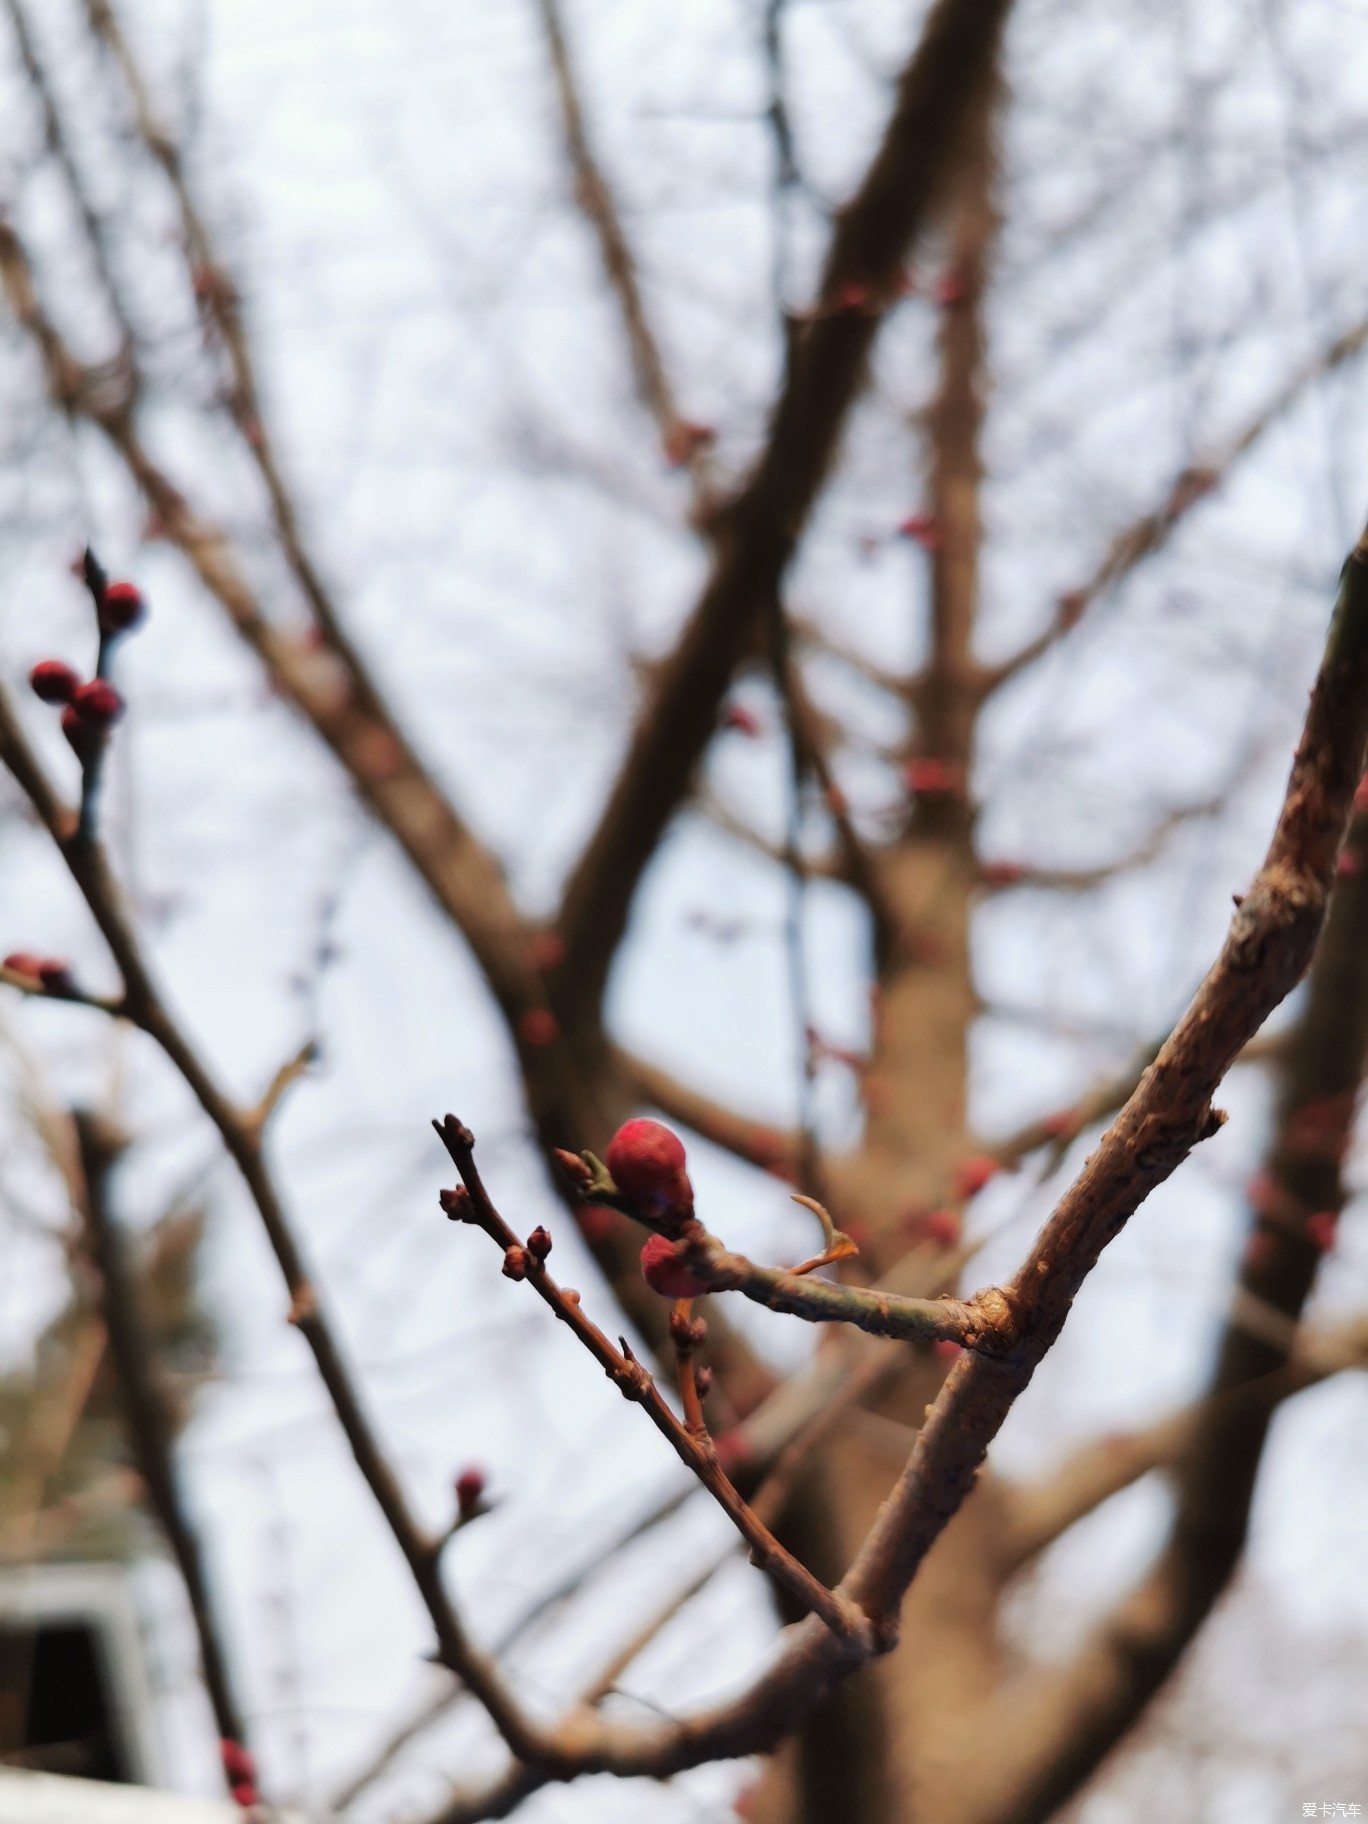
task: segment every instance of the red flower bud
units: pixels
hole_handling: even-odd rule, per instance
[[[1018,883],[1023,877],[1026,870],[1022,864],[1008,861],[982,863],[980,870],[980,877],[984,885],[991,888],[1006,888]]]
[[[33,953],[18,952],[9,954],[3,959],[5,968],[38,982],[50,993],[70,993],[74,986],[68,963],[62,959],[47,958]]]
[[[473,1207],[469,1193],[464,1184],[453,1188],[444,1188],[439,1191],[439,1204],[450,1221],[466,1221],[471,1219]]]
[[[578,1211],[579,1226],[582,1234],[591,1244],[604,1242],[613,1234],[616,1212],[606,1206],[591,1203]]]
[[[84,720],[74,706],[68,706],[62,711],[60,726],[64,736],[78,758],[84,764],[99,744],[99,736],[93,725]]]
[[[720,1435],[715,1441],[715,1452],[718,1464],[729,1478],[734,1480],[737,1475],[755,1462],[755,1449],[743,1426],[735,1426]]]
[[[223,1738],[219,1744],[221,1760],[225,1773],[233,1784],[255,1782],[257,1776],[254,1758],[243,1745],[229,1738]]]
[[[696,1369],[695,1376],[695,1382],[696,1390],[700,1398],[706,1398],[711,1390],[713,1382],[713,1371],[711,1367],[706,1365]]]
[[[716,433],[712,427],[688,420],[677,420],[671,428],[665,442],[664,451],[668,463],[673,467],[683,466],[696,453],[711,446],[715,440]]]
[[[1050,1138],[1062,1140],[1070,1140],[1076,1137],[1081,1128],[1081,1122],[1076,1110],[1069,1109],[1059,1111],[1044,1118],[1041,1123],[1042,1131]]]
[[[534,968],[543,972],[552,970],[560,966],[565,957],[565,945],[563,939],[554,931],[543,931],[533,934],[529,944],[529,955]]]
[[[475,1466],[468,1466],[458,1476],[454,1484],[459,1514],[462,1519],[468,1519],[474,1516],[480,1509],[486,1485],[486,1478],[483,1470]]]
[[[140,590],[133,582],[115,580],[106,587],[99,612],[100,626],[105,633],[112,634],[128,631],[139,624],[145,616],[146,604]]]
[[[898,527],[900,535],[915,542],[928,552],[938,551],[942,541],[939,528],[933,516],[915,513],[908,516]]]
[[[929,1208],[923,1205],[911,1205],[900,1214],[900,1225],[909,1241],[915,1244],[928,1242],[942,1248],[953,1248],[960,1239],[960,1220],[953,1210]]]
[[[705,1295],[709,1290],[708,1285],[697,1278],[684,1261],[682,1246],[661,1235],[652,1235],[642,1249],[641,1264],[643,1275],[653,1290],[668,1298],[682,1299]]]
[[[967,1200],[977,1195],[1001,1170],[1000,1162],[988,1155],[975,1155],[961,1161],[955,1170],[954,1178],[956,1193],[961,1200]]]
[[[1308,1239],[1319,1252],[1327,1252],[1334,1245],[1338,1216],[1336,1211],[1321,1211],[1313,1214],[1306,1220],[1305,1231]]]
[[[726,709],[722,718],[722,727],[726,730],[742,734],[751,739],[758,738],[764,731],[759,717],[751,710],[740,704],[731,704]]]
[[[526,1279],[529,1261],[527,1250],[519,1245],[513,1245],[506,1250],[502,1267],[502,1274],[510,1280],[519,1281]]]
[[[238,1805],[244,1809],[249,1809],[259,1804],[259,1793],[255,1784],[247,1779],[231,1784],[231,1795]]]
[[[49,659],[37,663],[29,672],[29,682],[35,694],[43,701],[51,704],[72,702],[81,684],[78,674],[61,660]]]
[[[545,1227],[539,1225],[530,1234],[526,1243],[528,1252],[539,1261],[545,1261],[552,1249],[552,1239]]]
[[[626,1122],[611,1139],[605,1154],[607,1166],[622,1193],[631,1198],[654,1205],[688,1210],[693,1204],[692,1188],[684,1170],[686,1154],[682,1142],[667,1126],[653,1120],[641,1118]]]
[[[518,1024],[518,1035],[524,1045],[530,1048],[543,1048],[553,1043],[559,1034],[559,1027],[555,1017],[549,1010],[541,1008],[527,1010],[520,1018]]]
[[[964,768],[959,763],[929,756],[921,756],[908,760],[903,769],[904,783],[909,791],[924,796],[960,796],[965,786]]]
[[[1336,864],[1336,875],[1341,878],[1355,876],[1362,872],[1362,858],[1351,849],[1345,848],[1338,856]]]
[[[103,729],[111,725],[123,712],[124,702],[117,690],[107,680],[98,678],[78,688],[72,704],[80,718],[92,727]]]

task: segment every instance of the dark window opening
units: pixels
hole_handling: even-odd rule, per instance
[[[0,1763],[73,1776],[122,1783],[133,1783],[133,1771],[108,1684],[100,1641],[94,1628],[82,1620],[55,1620],[32,1625],[0,1624]]]

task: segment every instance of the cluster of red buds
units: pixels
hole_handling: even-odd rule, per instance
[[[123,699],[113,685],[101,677],[83,683],[77,673],[62,661],[50,659],[38,662],[30,671],[30,684],[36,695],[46,703],[65,705],[61,719],[62,732],[75,753],[84,763],[104,740],[109,729],[123,711]]]
[[[240,1742],[225,1738],[220,1743],[220,1753],[223,1767],[234,1800],[245,1809],[256,1806],[260,1802],[255,1759]]]
[[[656,1220],[674,1228],[693,1217],[694,1193],[685,1169],[685,1148],[677,1135],[665,1125],[647,1118],[632,1119],[619,1128],[606,1149],[605,1162],[619,1192]],[[675,1300],[704,1295],[710,1288],[697,1277],[687,1261],[689,1242],[663,1234],[652,1234],[641,1251],[641,1269],[648,1284],[661,1295]]]
[[[101,751],[110,729],[124,710],[123,698],[104,674],[106,652],[113,641],[137,627],[146,615],[146,604],[139,588],[130,581],[110,581],[93,553],[87,549],[76,568],[87,586],[95,607],[100,639],[100,659],[95,677],[85,682],[71,666],[58,659],[44,659],[33,667],[28,678],[33,691],[44,703],[63,706],[61,721],[62,732],[84,767]]]

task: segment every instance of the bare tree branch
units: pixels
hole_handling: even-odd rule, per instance
[[[744,488],[716,522],[717,555],[713,573],[635,731],[599,825],[566,886],[561,917],[576,1001],[596,1007],[643,871],[686,790],[713,728],[718,704],[740,658],[753,647],[759,617],[776,593],[832,459],[877,330],[880,302],[894,297],[901,262],[932,213],[959,140],[964,114],[992,64],[1010,0],[938,0],[899,86],[893,119],[859,193],[840,215],[820,287],[824,308],[795,330],[765,453]],[[862,300],[854,309],[835,306],[853,295]]]
[[[611,187],[591,145],[557,0],[538,0],[562,117],[566,149],[575,183],[576,198],[598,241],[602,265],[621,312],[639,396],[655,420],[666,456],[689,472],[699,506],[707,499],[710,483],[710,466],[703,429],[682,419],[642,296],[637,267]]]
[[[120,969],[124,984],[123,1013],[159,1045],[219,1134],[253,1198],[290,1295],[290,1318],[307,1342],[359,1468],[401,1550],[434,1625],[442,1657],[480,1699],[514,1752],[538,1756],[546,1747],[544,1735],[526,1719],[495,1668],[473,1647],[442,1583],[435,1543],[422,1532],[370,1423],[315,1286],[309,1277],[262,1151],[260,1124],[233,1108],[171,1016],[156,989],[99,844],[81,835],[73,813],[58,797],[33,755],[8,699],[0,693],[0,758],[30,801],[60,853]]]
[[[1007,1576],[1026,1566],[1082,1519],[1153,1470],[1170,1467],[1188,1454],[1211,1408],[1222,1403],[1231,1408],[1239,1402],[1271,1408],[1341,1371],[1368,1367],[1368,1324],[1362,1322],[1321,1333],[1299,1334],[1293,1353],[1285,1365],[1253,1380],[1221,1390],[1137,1430],[1112,1433],[1082,1446],[1040,1483],[1013,1486],[1003,1542],[1002,1567]]]
[[[1170,536],[1198,504],[1222,486],[1242,457],[1297,404],[1313,385],[1358,355],[1368,342],[1368,318],[1352,326],[1303,365],[1211,461],[1184,470],[1172,484],[1164,502],[1117,533],[1097,567],[1084,583],[1061,596],[1051,625],[1006,661],[978,670],[977,687],[984,698],[1024,671],[1077,625],[1090,606],[1166,544]]]
[[[185,1586],[198,1639],[205,1682],[221,1740],[246,1744],[245,1722],[230,1680],[227,1653],[205,1571],[199,1538],[183,1501],[174,1463],[172,1409],[151,1345],[152,1328],[140,1300],[136,1277],[127,1263],[125,1242],[108,1207],[109,1179],[124,1144],[120,1136],[91,1111],[77,1110],[74,1114],[85,1187],[83,1214],[92,1258],[101,1278],[100,1304],[125,1411],[134,1460]]]

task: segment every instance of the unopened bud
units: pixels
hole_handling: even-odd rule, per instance
[[[254,1783],[256,1778],[256,1768],[254,1757],[241,1743],[229,1738],[224,1738],[219,1743],[221,1760],[225,1772],[232,1783]]]
[[[568,1180],[577,1187],[586,1188],[593,1182],[592,1170],[581,1156],[565,1149],[554,1148],[553,1156]]]
[[[530,1048],[541,1048],[551,1045],[559,1035],[559,1025],[553,1013],[544,1008],[535,1008],[527,1011],[520,1017],[517,1027],[519,1037],[524,1045]]]
[[[29,674],[30,685],[35,694],[43,701],[51,704],[72,702],[81,684],[79,676],[70,666],[59,660],[51,659],[41,661],[32,668]]]
[[[74,706],[69,706],[62,711],[60,724],[63,735],[78,758],[84,764],[100,745],[100,733],[90,722],[83,718]]]
[[[552,1249],[552,1238],[545,1227],[539,1225],[529,1236],[526,1244],[528,1252],[539,1261],[544,1261],[549,1255]]]
[[[81,719],[96,728],[105,730],[123,713],[124,703],[118,691],[105,679],[97,678],[82,686],[75,693],[72,706]]]
[[[114,581],[105,588],[99,611],[100,628],[107,634],[116,634],[130,630],[141,622],[146,612],[146,604],[141,592],[134,583],[126,581]]]
[[[454,1485],[460,1519],[470,1519],[480,1511],[486,1484],[484,1471],[476,1466],[468,1466],[457,1477]]]
[[[524,1247],[515,1244],[506,1250],[502,1267],[503,1276],[516,1281],[524,1280],[527,1275],[529,1260],[528,1252]]]
[[[450,1221],[469,1221],[472,1215],[472,1205],[469,1193],[464,1184],[451,1189],[442,1189],[439,1193],[439,1204]]]
[[[669,1321],[670,1334],[678,1350],[683,1354],[691,1353],[703,1344],[707,1334],[707,1323],[703,1318],[689,1319],[681,1311],[673,1311]]]

